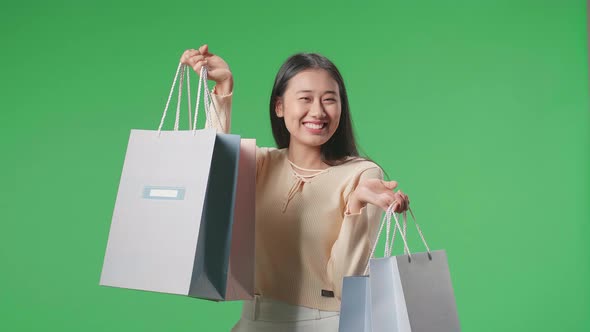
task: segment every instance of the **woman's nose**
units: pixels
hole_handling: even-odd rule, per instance
[[[321,118],[325,117],[326,114],[323,106],[321,102],[319,101],[314,101],[316,102],[312,103],[310,111],[310,115],[314,116],[315,117]]]

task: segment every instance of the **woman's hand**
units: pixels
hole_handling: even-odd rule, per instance
[[[216,82],[216,87],[215,89],[218,94],[228,94],[232,92],[233,86],[233,77],[228,65],[222,58],[209,52],[208,45],[203,45],[198,50],[192,49],[186,50],[181,57],[180,62],[190,66],[199,75],[202,67],[206,66],[208,70],[207,74],[208,78]]]
[[[380,207],[384,210],[387,210],[395,201],[394,210],[395,212],[400,213],[406,211],[409,207],[410,202],[408,196],[400,190],[396,192],[392,191],[399,185],[396,181],[385,181],[378,179],[365,179],[360,181],[356,188],[349,198],[348,209],[350,214],[359,213],[362,207],[369,203]]]

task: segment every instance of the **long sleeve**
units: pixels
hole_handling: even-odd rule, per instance
[[[213,89],[211,104],[216,105],[214,109],[212,105],[210,107],[211,112],[210,116],[211,118],[208,117],[206,123],[205,128],[213,128],[220,132],[228,134],[231,132],[231,123],[232,101],[233,92],[227,95],[218,95],[215,93],[215,89]],[[213,111],[216,109],[217,110],[217,114]]]
[[[335,297],[340,301],[341,297],[343,280],[344,276],[362,275],[368,262],[371,249],[376,239],[382,212],[381,208],[372,204],[368,204],[359,211],[359,213],[353,214],[348,214],[344,213],[344,216],[339,234],[331,250],[331,255],[327,267],[327,273],[328,279],[332,284]],[[382,170],[378,167],[374,167],[365,170],[356,178],[346,196],[347,205],[351,193],[362,179],[373,178],[383,179],[383,175]]]
[[[207,118],[205,128],[214,128],[218,132],[229,134],[231,130],[232,97],[234,92],[226,95],[217,95],[214,88],[212,95],[211,103],[215,105],[217,111],[217,115],[213,112],[214,108],[210,106],[211,114],[211,118]],[[264,167],[266,158],[271,151],[276,150],[275,148],[258,147],[258,144],[256,147],[256,175],[258,180],[261,169]]]

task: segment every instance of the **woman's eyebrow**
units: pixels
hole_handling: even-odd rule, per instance
[[[308,93],[313,92],[315,91],[309,90],[300,90],[295,93]],[[325,90],[324,94],[337,94],[336,91],[330,90],[326,91]]]

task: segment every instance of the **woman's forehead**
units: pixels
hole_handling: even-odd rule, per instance
[[[308,69],[300,72],[290,79],[288,83],[287,90],[290,90],[295,93],[304,92],[323,92],[321,93],[329,92],[338,93],[339,88],[338,84],[326,70],[322,69]]]

